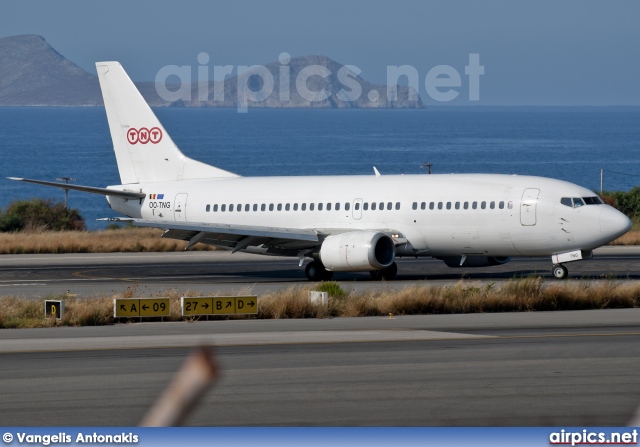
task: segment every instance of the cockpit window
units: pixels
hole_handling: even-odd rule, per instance
[[[583,199],[587,206],[588,205],[595,205],[604,204],[604,203],[600,197],[596,196],[592,197],[584,197]]]
[[[570,207],[573,207],[573,204],[571,198],[567,198],[565,197],[566,198],[561,198],[560,204]]]
[[[603,204],[604,203],[600,198],[596,196],[597,197],[575,198],[569,198],[567,197],[561,198],[560,203],[563,205],[574,208],[578,208],[587,205]]]

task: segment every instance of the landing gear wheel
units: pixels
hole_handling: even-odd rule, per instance
[[[394,261],[390,266],[380,270],[369,271],[371,276],[374,280],[392,280],[396,277],[398,268],[397,269],[397,265]]]
[[[557,264],[553,266],[552,271],[553,276],[557,279],[566,279],[568,276],[568,269],[563,265],[561,264]]]
[[[333,277],[333,272],[327,271],[325,267],[320,262],[316,261],[312,261],[306,266],[305,271],[306,276],[308,280],[313,281],[318,281],[329,280]]]

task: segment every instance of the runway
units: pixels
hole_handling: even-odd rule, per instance
[[[190,425],[319,426],[507,425],[620,426],[629,422],[640,403],[640,309],[536,313],[410,316],[397,318],[348,318],[317,320],[258,320],[185,323],[146,323],[100,327],[5,330],[0,333],[0,418],[5,426],[136,425],[193,348],[202,344],[213,345],[224,374],[186,422]]]
[[[37,298],[69,292],[83,296],[120,293],[128,287],[136,286],[139,293],[156,292],[171,289],[200,291],[204,293],[248,291],[259,294],[293,285],[307,285],[303,267],[299,267],[297,258],[278,258],[226,252],[187,252],[183,253],[125,253],[103,254],[27,255],[0,255],[0,295],[16,295]],[[515,258],[505,265],[485,268],[449,268],[441,261],[433,259],[398,259],[399,274],[396,280],[382,283],[374,282],[367,273],[338,272],[333,277],[347,289],[368,289],[380,287],[400,288],[410,284],[444,284],[458,281],[462,278],[483,281],[501,281],[509,278],[538,275],[551,280],[551,260],[546,258]],[[596,250],[594,259],[567,264],[572,279],[640,279],[640,247],[606,247]]]
[[[388,318],[343,318],[319,320],[256,320],[167,323],[140,323],[98,327],[1,330],[0,340],[0,418],[6,426],[136,425],[166,386],[187,355],[200,345],[213,345],[224,374],[186,422],[190,425],[316,426],[531,425],[626,425],[640,404],[640,308],[597,311],[412,316]],[[135,285],[141,294],[169,289],[211,291],[251,290],[257,293],[308,283],[296,259],[283,259],[213,253],[0,256],[0,293],[38,297],[69,291],[84,296],[122,291]],[[548,258],[518,259],[498,268],[453,270],[436,260],[399,260],[399,277],[397,281],[372,282],[367,274],[335,274],[345,288],[401,287],[410,284],[447,284],[465,278],[481,281],[498,281],[536,273],[551,281]],[[640,249],[633,247],[606,247],[597,251],[595,259],[569,265],[572,280],[612,278],[622,281],[640,278]]]

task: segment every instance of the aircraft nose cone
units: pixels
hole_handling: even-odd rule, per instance
[[[600,215],[600,221],[601,233],[605,234],[613,240],[621,236],[630,230],[632,226],[632,222],[627,216],[613,208],[607,206],[607,207],[603,209]]]

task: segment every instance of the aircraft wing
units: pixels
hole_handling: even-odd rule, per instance
[[[147,219],[125,218],[110,218],[105,220],[115,222],[131,222],[134,226],[158,228],[167,230],[161,237],[188,241],[185,250],[199,242],[232,250],[232,252],[258,247],[247,251],[276,255],[299,256],[300,252],[311,249],[320,245],[325,237],[331,234],[343,233],[354,229],[324,229],[320,231],[309,229],[298,229],[274,227],[237,225],[209,223],[171,222]],[[396,231],[390,230],[379,230],[390,235],[396,245],[407,243],[406,239]]]
[[[159,228],[167,230],[161,237],[189,241],[185,249],[199,242],[220,247],[231,249],[235,252],[251,246],[262,246],[270,248],[274,254],[283,250],[292,250],[296,251],[314,247],[321,243],[317,232],[313,230],[270,227],[205,223],[177,222],[170,222],[146,219],[124,218],[110,218],[105,220],[116,222],[130,222],[135,226]]]

